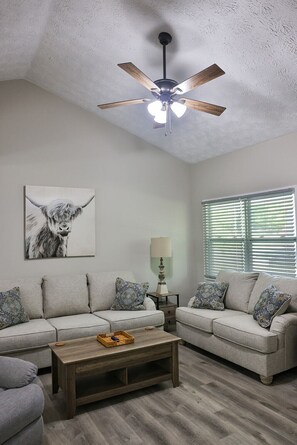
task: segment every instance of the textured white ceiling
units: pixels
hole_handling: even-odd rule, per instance
[[[25,79],[90,111],[152,144],[187,162],[195,162],[235,150],[297,130],[297,0],[173,0],[0,0],[0,80]],[[166,137],[163,129],[153,129],[152,120],[144,104],[101,111],[95,106],[100,103],[145,97],[150,97],[150,93],[118,67],[117,63],[132,62],[153,80],[162,78],[162,49],[157,36],[162,30],[172,33],[173,41],[167,48],[167,76],[180,82],[214,63],[218,64],[227,74],[188,93],[188,97],[224,106],[228,109],[219,117],[189,109],[182,118],[173,120],[173,134]]]

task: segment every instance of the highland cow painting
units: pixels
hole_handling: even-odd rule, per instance
[[[91,256],[95,256],[95,193],[94,189],[37,186],[25,186],[25,259],[36,259],[58,257],[70,257]]]

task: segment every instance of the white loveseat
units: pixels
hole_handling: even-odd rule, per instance
[[[33,362],[40,368],[51,366],[51,357],[48,343],[82,337],[95,335],[102,333],[144,327],[149,325],[160,327],[164,325],[164,315],[162,311],[156,311],[154,302],[150,298],[145,297],[144,305],[147,310],[129,311],[121,311],[109,310],[115,298],[115,283],[117,276],[129,281],[136,282],[131,271],[117,271],[70,275],[45,276],[38,278],[28,278],[0,279],[0,290],[4,291],[17,286],[20,287],[20,294],[23,305],[30,318],[29,322],[23,323],[0,330],[0,355],[12,356]]]
[[[177,335],[187,342],[226,359],[259,374],[262,382],[267,384],[271,383],[274,375],[291,368],[297,366],[297,279],[273,276],[265,273],[243,273],[226,270],[219,273],[217,280],[228,282],[229,286],[224,300],[225,310],[219,311],[204,309],[195,309],[191,307],[181,307],[176,309]],[[289,307],[285,314],[275,317],[272,321],[271,327],[267,329],[260,327],[257,321],[253,319],[253,309],[263,290],[273,283],[278,289],[293,296]]]

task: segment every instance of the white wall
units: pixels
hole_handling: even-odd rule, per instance
[[[201,200],[209,198],[214,198],[280,188],[297,184],[297,132],[276,139],[201,162],[191,167],[193,203],[193,242],[191,254],[193,261],[193,268],[192,275],[194,279],[193,286],[194,290],[198,280],[203,280],[203,244],[202,221],[202,211]]]
[[[150,289],[155,290],[157,279],[150,264],[149,249],[150,238],[157,236],[171,236],[173,245],[173,257],[170,262],[167,281],[170,289],[179,291],[187,302],[189,289],[190,201],[190,166],[157,149],[126,132],[104,121],[95,115],[64,101],[25,81],[0,82],[0,201],[1,205],[0,258],[0,277],[72,273],[101,270],[132,269],[138,280],[148,280],[151,284]],[[68,258],[33,260],[24,260],[24,214],[23,185],[39,185],[96,188],[96,256],[91,258]]]

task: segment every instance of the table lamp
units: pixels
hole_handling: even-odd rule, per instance
[[[163,295],[168,293],[168,289],[166,283],[164,270],[165,268],[163,264],[163,258],[172,256],[171,239],[168,237],[160,237],[158,238],[151,238],[151,257],[156,258],[160,258],[159,273],[158,277],[159,279],[157,287],[156,293]]]

